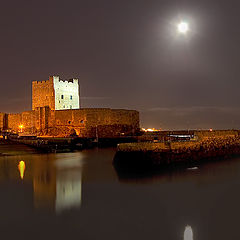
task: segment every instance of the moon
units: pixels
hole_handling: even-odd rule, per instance
[[[181,22],[177,25],[177,29],[179,33],[184,34],[186,34],[189,30],[189,24],[187,22],[183,21]]]

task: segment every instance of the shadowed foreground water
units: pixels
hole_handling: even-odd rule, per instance
[[[0,158],[0,233],[1,239],[94,239],[115,240],[130,239],[197,240],[213,240],[240,239],[239,227],[240,211],[240,158],[226,161],[205,164],[199,168],[187,169],[150,175],[140,178],[129,177],[119,178],[122,174],[117,173],[112,164],[115,149],[96,149],[64,154],[32,155]]]

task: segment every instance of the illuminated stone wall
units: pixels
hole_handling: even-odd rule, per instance
[[[199,140],[202,140],[214,137],[214,138],[219,137],[234,137],[239,135],[239,131],[237,130],[215,130],[211,131],[207,130],[203,130],[199,131],[195,131],[195,135],[197,136]]]
[[[4,122],[5,118],[5,114],[4,113],[0,113],[0,131],[4,129],[2,128],[6,127],[4,126],[5,124],[4,125],[5,120]]]
[[[43,107],[48,106],[53,110],[79,109],[79,83],[78,79],[73,79],[66,81],[61,80],[58,76],[52,76],[46,81],[32,81],[32,111],[39,107]]]
[[[227,146],[230,144],[239,144],[240,140],[240,130],[213,130],[215,131],[204,130],[196,131],[193,131],[195,136],[196,136],[195,140],[190,141],[168,142],[161,143],[163,142],[149,142],[127,143],[123,143],[118,146],[118,150],[124,152],[132,152],[137,151],[146,152],[151,151],[156,152],[160,152],[163,150],[170,150],[181,149],[185,151],[195,149],[199,150],[200,146],[204,149],[219,148],[219,149],[223,146]]]
[[[49,80],[45,81],[33,81],[32,84],[32,110],[34,110],[38,107],[43,107],[48,106],[52,109],[55,109],[55,100],[53,84],[53,77],[50,77]]]
[[[55,135],[64,136],[71,134],[75,131],[78,136],[83,137],[95,138],[96,136],[100,138],[103,137],[117,137],[125,135],[134,134],[139,127],[139,112],[132,110],[119,110],[103,108],[88,108],[90,109],[85,109],[62,111],[55,111],[55,125],[50,129],[51,135]]]
[[[8,129],[12,130],[16,132],[18,132],[20,130],[19,127],[22,123],[22,118],[21,114],[8,114],[7,117],[7,123]]]
[[[77,109],[79,109],[79,84],[78,79],[72,79],[67,81],[63,81],[58,78],[60,77],[53,77],[53,81],[55,94],[55,110]]]
[[[18,132],[21,131],[20,126],[21,124],[23,127],[22,131],[27,133],[31,133],[36,132],[36,112],[34,111],[27,111],[25,112],[24,112],[16,114],[7,114],[6,117],[6,124],[8,129],[14,131],[14,132]]]
[[[24,128],[23,131],[26,132],[32,133],[36,132],[36,112],[34,111],[26,111],[21,114],[21,124],[22,124]]]
[[[116,137],[134,134],[139,127],[139,112],[132,110],[124,110],[101,108],[70,110],[64,110],[54,111],[47,107],[40,107],[42,108],[37,108],[33,111],[24,112],[20,114],[8,114],[8,128],[16,132],[20,131],[19,125],[23,125],[23,132],[41,135],[64,137],[76,134],[81,137],[87,137],[91,138],[100,137],[98,138]]]

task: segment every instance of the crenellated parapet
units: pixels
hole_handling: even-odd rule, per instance
[[[62,110],[75,109],[79,109],[79,80],[75,78],[68,80],[62,80],[57,76],[50,76],[48,81],[32,81],[32,110],[34,110],[38,107],[42,107],[49,106],[51,110]]]

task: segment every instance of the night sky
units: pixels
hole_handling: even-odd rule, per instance
[[[50,75],[59,75],[61,79],[79,78],[81,86],[82,107],[105,107],[135,109],[140,111],[142,127],[169,129],[206,129],[210,128],[221,129],[240,128],[240,103],[239,99],[240,79],[240,16],[239,12],[240,2],[236,0],[225,1],[215,0],[190,0],[186,1],[176,0],[75,0],[29,1],[9,0],[1,3],[0,14],[0,54],[1,76],[0,112],[19,112],[31,109],[31,80],[47,80]],[[176,31],[176,24],[181,20],[187,20],[192,30],[186,35],[179,35]]]

